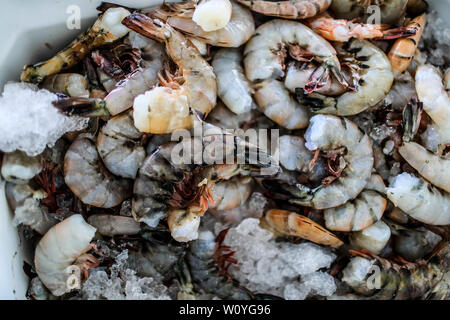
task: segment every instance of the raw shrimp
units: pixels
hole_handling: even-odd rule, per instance
[[[305,134],[306,146],[309,150],[314,151],[321,150],[342,153],[338,151],[343,148],[342,154],[335,158],[339,158],[340,176],[326,186],[321,185],[312,189],[306,186],[299,184],[293,185],[285,183],[280,183],[275,180],[267,180],[266,183],[272,183],[277,190],[289,195],[288,201],[292,203],[304,206],[310,206],[316,209],[324,209],[333,208],[341,205],[352,199],[356,198],[366,185],[371,175],[372,166],[374,161],[372,147],[369,137],[361,132],[356,124],[345,118],[341,118],[330,115],[317,115],[311,118],[309,126]]]
[[[446,144],[450,144],[450,99],[444,87],[440,71],[431,65],[423,65],[418,67],[415,77],[417,94],[419,99],[423,104],[423,108],[433,121],[432,125],[436,128],[440,137],[439,145],[442,150]]]
[[[97,229],[98,233],[104,236],[127,235],[132,235],[140,233],[140,224],[131,217],[122,216],[118,215],[104,214],[95,214],[88,217],[88,223]]]
[[[253,190],[253,179],[250,177],[235,177],[229,180],[218,182],[213,185],[210,192],[212,201],[210,201],[209,205],[209,209],[223,210],[227,210],[235,208],[241,206],[248,199],[251,194]]]
[[[301,53],[311,55],[327,69],[330,69],[334,74],[340,75],[340,64],[335,50],[328,42],[306,26],[298,22],[276,19],[268,22],[258,27],[255,34],[246,45],[244,52],[244,62],[245,72],[248,79],[253,82],[260,82],[269,79],[278,78],[284,76],[284,55],[283,51],[286,46],[291,47],[295,47],[301,51]]]
[[[12,182],[18,184],[25,184],[31,179],[41,172],[43,168],[42,161],[40,156],[32,157],[27,156],[24,152],[18,150],[11,153],[7,153],[3,155],[1,171],[1,174],[6,181]]]
[[[369,5],[377,5],[380,10],[381,23],[391,24],[396,24],[405,11],[407,6],[408,0],[333,0],[330,9],[335,15],[337,18],[354,19],[363,16],[368,16],[369,12]]]
[[[247,42],[250,37],[255,33],[255,25],[253,17],[250,11],[242,6],[231,0],[232,12],[230,20],[222,29],[206,32],[192,20],[193,9],[197,1],[189,1],[181,4],[173,3],[165,3],[161,8],[152,10],[145,13],[152,17],[160,19],[167,22],[171,26],[179,30],[188,36],[192,37],[211,45],[223,47],[238,47]]]
[[[289,19],[303,19],[315,16],[324,11],[331,5],[332,0],[303,0],[281,1],[253,0],[236,0],[240,3],[250,8],[252,11],[266,15]]]
[[[129,30],[121,24],[122,19],[131,13],[123,8],[110,8],[103,13],[95,22],[93,26],[86,32],[79,36],[63,50],[59,52],[52,58],[44,62],[39,63],[32,66],[26,66],[21,75],[21,80],[26,82],[39,83],[46,77],[60,72],[60,71],[68,69],[75,65],[94,49],[102,45],[112,42],[125,36]]]
[[[84,221],[83,217],[79,214],[75,214],[52,227],[39,242],[36,248],[34,260],[36,271],[40,279],[49,290],[56,296],[60,296],[80,286],[80,279],[73,272],[77,269],[84,272],[84,276],[87,278],[89,268],[94,268],[100,263],[94,256],[85,253],[94,247],[89,243],[94,236],[96,229]]]
[[[326,245],[337,248],[344,244],[343,242],[330,232],[318,224],[306,217],[294,212],[290,212],[285,210],[272,209],[267,211],[261,219],[261,225],[272,231],[276,234],[279,234],[285,236],[293,236],[302,238],[319,244]]]
[[[142,58],[141,67],[126,76],[126,78],[118,82],[104,73],[103,71],[99,70],[100,80],[106,88],[111,87],[108,94],[104,99],[94,98],[83,98],[61,99],[53,103],[59,109],[69,114],[73,114],[85,116],[103,116],[116,115],[128,109],[133,106],[133,102],[136,96],[144,93],[159,83],[157,75],[162,67],[166,57],[163,46],[154,40],[145,37],[135,32],[131,32],[126,40],[135,48],[140,49]],[[105,81],[111,84],[106,85]]]
[[[262,111],[267,117],[281,126],[290,130],[307,128],[309,120],[309,111],[306,106],[297,102],[289,93],[284,86],[282,82],[273,79],[256,84],[256,90],[254,97],[257,104]]]
[[[67,185],[78,198],[84,203],[97,207],[110,208],[120,204],[124,200],[131,195],[132,182],[126,179],[117,177],[108,171],[102,162],[95,146],[95,143],[91,137],[85,135],[77,138],[71,145],[66,153],[64,161],[64,178]]]
[[[230,0],[201,0],[196,6],[194,12],[191,19],[205,31],[207,32],[219,30],[225,27],[229,22],[231,17],[232,11],[232,6]]]
[[[355,23],[344,19],[335,19],[328,14],[325,13],[306,20],[306,24],[317,33],[326,39],[332,41],[347,42],[353,37],[360,39],[381,39],[388,40],[415,35],[417,28],[411,27],[404,27],[392,29],[388,29],[389,25]]]
[[[47,77],[42,84],[42,88],[46,89],[52,92],[65,94],[71,97],[89,97],[90,93],[88,89],[89,85],[88,81],[83,75],[75,73],[60,73]]]
[[[426,14],[422,14],[411,21],[407,26],[409,28],[416,28],[417,30],[416,34],[412,36],[405,38],[396,40],[394,44],[388,53],[388,57],[391,64],[393,70],[396,74],[404,72],[407,69],[415,55],[417,46],[418,46],[421,36],[426,24]]]
[[[337,231],[359,231],[366,228],[380,220],[383,214],[387,204],[387,201],[383,195],[385,192],[385,186],[382,178],[378,175],[372,175],[364,189],[355,200],[349,201],[340,207],[327,209],[324,212],[324,216],[327,229]]]
[[[427,224],[436,225],[446,225],[450,224],[450,193],[440,191],[422,179],[413,176],[405,172],[395,176],[387,190],[387,196],[392,202],[402,210],[413,218]]]
[[[133,123],[133,119],[131,111],[111,118],[102,128],[98,135],[96,144],[98,152],[108,170],[114,174],[121,177],[134,179],[140,166],[145,158],[146,154],[141,142],[143,134],[136,129]]]
[[[450,159],[443,158],[430,152],[420,145],[414,142],[404,142],[403,145],[398,148],[400,155],[414,168],[419,172],[419,174],[434,185],[450,193]]]
[[[391,233],[389,226],[381,220],[377,222],[360,231],[355,232],[351,234],[350,238],[350,242],[353,247],[359,250],[364,249],[374,253],[375,254],[379,254],[383,249],[386,245],[390,239]]]
[[[394,79],[390,63],[383,51],[376,46],[365,40],[353,39],[344,44],[336,44],[344,63],[348,65],[352,74],[355,90],[344,93],[337,97],[328,97],[317,93],[313,93],[309,95],[304,95],[301,89],[297,90],[299,102],[310,106],[315,112],[320,113],[333,114],[343,116],[355,115],[375,105],[384,99],[391,87]]]
[[[191,276],[187,263],[183,260],[182,260],[174,266],[174,270],[176,274],[177,278],[177,282],[179,287],[179,290],[177,294],[177,300],[195,300],[197,299],[195,294]]]
[[[245,76],[243,68],[241,65],[242,61],[242,54],[240,49],[230,48],[223,48],[216,53],[212,62],[213,69],[216,76],[218,93],[219,97],[230,110],[237,114],[248,112],[253,108],[253,104],[252,95],[253,91],[250,83]]]
[[[212,68],[199,53],[196,48],[191,45],[181,33],[175,30],[169,25],[156,20],[154,21],[143,14],[133,14],[122,20],[126,26],[148,37],[152,37],[165,42],[167,54],[178,67],[180,74],[178,78],[183,80],[182,85],[175,82],[170,75],[168,80],[163,80],[163,87],[157,87],[137,97],[134,102],[134,118],[135,126],[142,132],[159,133],[169,133],[179,129],[190,129],[193,125],[193,112],[198,113],[205,118],[215,105],[217,92],[216,81]]]

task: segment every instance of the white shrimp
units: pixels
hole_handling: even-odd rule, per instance
[[[380,220],[383,214],[387,204],[387,201],[383,195],[385,192],[385,186],[382,178],[378,175],[372,175],[370,179],[362,191],[355,200],[349,201],[340,207],[327,209],[324,211],[324,215],[326,226],[329,230],[340,231],[359,231],[366,228]]]
[[[433,121],[433,125],[438,131],[440,136],[439,143],[442,147],[450,143],[450,99],[442,81],[442,76],[439,70],[430,65],[423,65],[418,67],[415,77],[417,94],[419,99],[423,104],[423,108]]]
[[[253,179],[250,177],[235,177],[229,180],[218,182],[213,185],[211,189],[211,195],[213,202],[209,201],[209,209],[224,210],[232,209],[238,207],[244,203],[248,199],[251,194],[253,190]]]
[[[134,126],[131,111],[111,118],[102,128],[97,137],[97,150],[105,165],[113,174],[126,178],[130,178],[134,179],[140,166],[145,158],[146,154],[141,142],[143,134]]]
[[[242,64],[242,54],[240,49],[230,48],[223,48],[216,53],[212,62],[213,69],[216,76],[218,95],[220,98],[229,109],[235,113],[238,114],[250,111],[253,107],[252,93],[253,93],[250,83],[245,76]]]
[[[420,145],[414,142],[404,142],[404,144],[398,148],[398,150],[402,157],[414,168],[419,172],[419,174],[434,185],[450,193],[450,159],[445,159],[428,151]]]
[[[425,223],[435,225],[446,225],[450,224],[450,194],[439,190],[420,178],[415,177],[405,172],[395,176],[387,190],[387,197],[398,207],[413,218]]]
[[[289,19],[303,19],[312,17],[326,10],[331,4],[332,0],[301,0],[279,1],[257,0],[236,0],[240,3],[245,5],[255,12],[263,14],[268,16],[272,16]]]
[[[42,84],[42,88],[46,89],[52,92],[60,93],[65,94],[72,97],[89,97],[90,92],[88,91],[89,85],[88,80],[83,75],[75,73],[60,73],[47,77]]]
[[[313,110],[318,113],[333,114],[343,116],[355,115],[375,105],[384,99],[393,84],[394,77],[389,60],[383,51],[376,46],[366,40],[352,39],[348,43],[336,45],[341,56],[343,56],[343,62],[347,63],[352,74],[355,90],[344,93],[337,97],[329,97],[314,93],[307,96],[299,95],[299,102],[303,103],[310,104]],[[308,103],[308,97],[313,99]]]
[[[311,118],[309,126],[305,134],[306,146],[309,150],[316,151],[325,151],[344,150],[339,157],[339,165],[343,164],[340,176],[326,186],[321,185],[313,189],[311,189],[301,184],[293,185],[282,183],[278,186],[281,190],[290,194],[289,202],[300,205],[306,206],[310,206],[316,209],[325,209],[339,206],[347,202],[348,200],[356,198],[366,185],[371,175],[374,160],[372,147],[369,137],[361,132],[356,124],[345,118],[341,118],[330,115],[317,115]]]
[[[194,113],[199,113],[202,117],[206,117],[216,104],[217,88],[215,76],[211,67],[200,54],[196,48],[179,32],[175,30],[169,25],[161,22],[157,19],[153,20],[142,14],[132,14],[124,19],[123,23],[131,29],[135,30],[148,37],[152,37],[165,43],[166,51],[170,58],[178,67],[179,77],[172,77],[166,68],[165,80],[161,74],[160,79],[163,85],[148,91],[144,94],[137,97],[134,102],[134,124],[141,132],[156,133],[170,133],[179,129],[189,129],[193,127]],[[176,78],[184,80],[182,85],[175,81]]]
[[[225,27],[229,22],[231,17],[232,11],[232,6],[230,0],[201,0],[196,6],[192,18],[193,21],[198,25],[205,31],[207,32],[219,30]]]
[[[43,167],[42,165],[42,161],[40,156],[32,157],[27,156],[24,152],[18,150],[11,153],[6,153],[3,157],[1,170],[1,174],[6,181],[12,182],[18,184],[25,184],[31,179],[35,176],[40,173]]]
[[[381,220],[360,231],[352,233],[350,240],[352,246],[359,250],[364,249],[371,251],[375,254],[379,254],[387,244],[389,240],[391,235],[391,231],[388,225]]]
[[[314,55],[315,59],[326,67],[330,69],[335,73],[340,73],[340,64],[335,50],[326,40],[319,36],[309,28],[298,22],[276,19],[268,22],[258,27],[254,35],[246,45],[244,53],[244,62],[245,72],[248,79],[253,82],[258,82],[270,79],[278,78],[284,76],[284,63],[283,50],[288,46],[297,46],[310,54]]]
[[[309,112],[307,108],[294,100],[284,86],[282,82],[273,79],[257,84],[254,96],[256,103],[262,111],[267,117],[281,126],[291,130],[305,128],[308,126],[309,118]]]
[[[56,296],[60,296],[76,288],[79,288],[80,282],[80,278],[75,274],[71,274],[75,271],[83,271],[88,276],[87,270],[98,265],[98,261],[94,256],[85,253],[93,247],[90,243],[95,234],[96,229],[84,221],[83,217],[79,214],[75,214],[52,227],[41,239],[36,247],[34,261],[36,271],[40,279],[49,290]]]
[[[231,0],[232,11],[230,20],[223,28],[213,31],[205,31],[192,20],[195,5],[197,1],[189,1],[180,4],[176,3],[166,3],[160,8],[143,12],[152,17],[160,19],[164,21],[171,26],[179,30],[188,36],[192,37],[211,45],[223,47],[238,47],[247,42],[250,37],[255,33],[255,25],[253,17],[250,11],[246,8]]]

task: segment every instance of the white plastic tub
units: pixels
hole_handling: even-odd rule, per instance
[[[10,1],[2,0],[2,18],[0,22],[0,37],[2,41],[2,49],[0,53],[0,88],[2,92],[5,81],[18,80],[23,65],[37,62],[49,58],[68,43],[77,35],[91,25],[98,13],[95,9],[102,1],[92,0],[32,0]],[[23,259],[30,261],[32,257],[21,244],[16,228],[11,224],[12,214],[7,205],[4,194],[4,182],[0,182],[0,299],[24,299],[28,283],[28,279],[23,271]],[[80,6],[81,30],[69,30],[65,24],[71,13],[67,13],[69,6]],[[432,8],[436,10],[444,17],[450,16],[450,0],[428,0]],[[140,8],[160,4],[163,0],[122,0],[117,2],[127,6]],[[444,19],[446,23],[450,24],[449,19]]]

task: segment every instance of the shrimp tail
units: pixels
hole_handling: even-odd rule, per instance
[[[52,102],[53,106],[63,113],[67,115],[74,115],[86,117],[92,117],[111,116],[106,106],[106,102],[102,99],[94,98],[74,97],[72,98],[66,98],[55,101]]]
[[[122,20],[122,24],[126,26],[126,27],[147,37],[155,40],[160,41],[164,40],[165,38],[164,34],[160,30],[160,26],[157,24],[162,24],[159,20],[151,18],[143,14],[139,13],[133,13],[126,17]]]
[[[390,29],[383,31],[383,36],[381,39],[385,40],[389,40],[407,37],[412,36],[416,34],[418,30],[418,28],[414,27],[401,27],[397,28]]]
[[[411,141],[417,133],[421,119],[421,116],[423,108],[423,104],[415,99],[412,99],[403,110],[403,121],[404,133],[403,140],[407,142]]]

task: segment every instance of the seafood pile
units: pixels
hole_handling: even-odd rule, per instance
[[[96,23],[49,60],[24,67],[19,83],[8,83],[0,100],[0,115],[13,114],[9,127],[0,127],[1,171],[5,193],[16,226],[34,254],[23,266],[30,279],[29,299],[448,299],[450,295],[450,60],[444,48],[449,44],[427,29],[427,16],[434,15],[425,0],[295,0],[291,1],[193,0],[140,9],[102,2]],[[443,31],[437,20],[429,22],[431,30]],[[18,119],[29,115],[27,124],[19,128]]]

